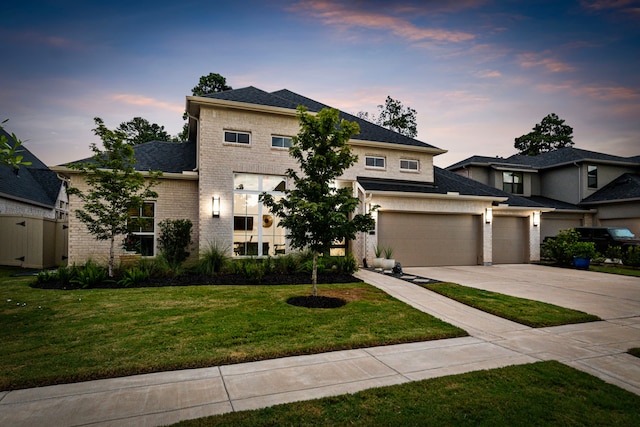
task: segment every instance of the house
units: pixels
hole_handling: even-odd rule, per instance
[[[57,175],[24,146],[19,148],[25,162],[32,162],[27,166],[21,165],[16,174],[12,167],[0,164],[0,265],[20,266],[27,268],[44,268],[59,265],[66,261],[67,250],[68,201],[64,183]],[[13,147],[15,142],[11,136],[0,128],[0,134],[6,137],[7,143]]]
[[[630,157],[620,157],[571,147],[567,147],[533,156],[515,155],[508,158],[473,156],[446,168],[455,173],[512,194],[522,196],[547,208],[542,210],[541,227],[541,237],[555,236],[559,230],[579,226],[620,226],[630,228],[636,235],[640,235],[640,156]]]
[[[193,240],[201,252],[212,244],[228,248],[230,256],[276,256],[290,252],[285,230],[259,201],[261,192],[267,192],[278,198],[292,184],[284,174],[288,168],[297,168],[297,163],[289,156],[288,148],[299,129],[296,107],[304,104],[312,114],[328,106],[287,90],[268,93],[253,86],[209,95],[186,97],[186,107],[189,118],[189,141],[183,143],[151,142],[134,147],[139,171],[163,170],[163,177],[154,189],[160,196],[155,200],[149,200],[135,216],[145,217],[153,225],[167,218],[189,218],[194,224]],[[447,151],[421,141],[401,135],[341,111],[340,117],[358,123],[361,131],[348,142],[359,159],[335,184],[351,188],[360,201],[358,212],[365,213],[377,204],[375,231],[360,233],[354,241],[336,243],[331,252],[339,255],[349,251],[359,260],[372,259],[375,245],[393,246],[395,258],[405,266],[448,265],[468,265],[538,261],[540,236],[538,222],[543,205],[433,166],[433,157]],[[82,262],[89,258],[106,258],[108,244],[94,241],[80,222],[71,215],[69,252],[72,262]],[[74,186],[83,188],[83,177],[61,165],[55,169],[66,175]],[[157,238],[157,226],[135,232],[151,243]],[[155,255],[155,244],[150,244],[146,256]],[[73,196],[70,201],[72,211],[79,201]]]

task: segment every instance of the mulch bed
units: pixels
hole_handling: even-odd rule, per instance
[[[138,285],[129,286],[129,288],[173,286],[216,285],[301,285],[311,284],[311,275],[304,273],[297,273],[293,274],[268,274],[259,279],[253,278],[238,274],[222,274],[213,276],[185,275],[177,277],[155,278],[151,278]],[[318,283],[325,284],[332,284],[362,282],[362,280],[348,274],[339,274],[331,273],[329,274],[318,274]],[[65,284],[58,281],[51,281],[41,283],[35,282],[29,286],[33,288],[67,290],[80,289],[79,285],[71,284]],[[107,289],[124,288],[116,283],[120,278],[115,278],[99,285],[93,288]]]

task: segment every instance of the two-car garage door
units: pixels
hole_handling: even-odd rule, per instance
[[[405,266],[477,265],[482,263],[481,256],[481,215],[455,215],[388,212],[378,212],[378,241],[380,245],[394,247],[394,258]]]
[[[397,212],[378,212],[378,241],[380,245],[393,247],[395,259],[405,267],[420,266],[477,265],[483,263],[482,254],[482,219],[481,215],[403,213]],[[492,262],[496,264],[528,262],[528,219],[522,217],[494,216],[492,227]]]

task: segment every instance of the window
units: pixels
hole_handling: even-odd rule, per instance
[[[224,131],[224,142],[229,143],[250,144],[250,134],[246,132]]]
[[[503,191],[514,194],[523,194],[523,173],[519,172],[503,172]]]
[[[400,162],[400,169],[403,171],[412,171],[416,172],[419,171],[419,161],[417,160],[407,160],[401,159]]]
[[[279,226],[279,219],[268,210],[259,200],[259,196],[263,192],[270,194],[277,200],[283,196],[286,188],[286,177],[279,176],[237,173],[234,176],[233,237],[233,250],[234,256],[271,256],[282,255],[286,253],[286,230]]]
[[[588,168],[587,174],[588,182],[588,188],[597,188],[598,186],[598,170],[597,166],[593,165],[589,165]]]
[[[151,202],[145,202],[138,208],[129,208],[129,215],[128,227],[129,235],[127,239],[139,254],[140,252],[144,256],[154,256],[155,240],[155,203]]]
[[[293,140],[289,137],[276,136],[272,136],[272,147],[283,148],[287,148],[291,147],[292,141]]]
[[[384,169],[385,167],[385,158],[383,157],[367,156],[366,157],[365,163],[366,167]]]

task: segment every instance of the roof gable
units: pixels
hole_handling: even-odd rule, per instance
[[[625,173],[608,184],[593,194],[583,200],[580,204],[585,205],[610,202],[634,200],[640,199],[640,174]]]

